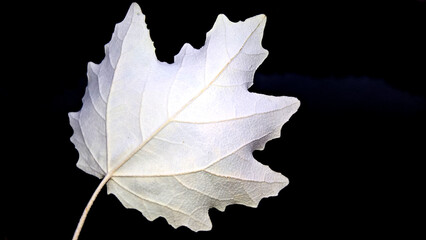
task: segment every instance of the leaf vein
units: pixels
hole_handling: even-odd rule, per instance
[[[108,173],[110,169],[110,165],[109,156],[110,156],[109,151],[108,131],[108,121],[109,105],[111,94],[113,90],[114,82],[116,74],[116,70],[113,66],[114,72],[113,70],[113,75],[111,80],[111,84],[110,86],[106,104],[105,124],[106,142],[106,158],[107,162],[106,167],[107,168],[106,170]],[[126,34],[125,32],[123,39],[125,39],[127,35],[130,28],[130,24],[126,30]],[[120,52],[121,52],[123,44],[124,44],[124,40],[120,40]],[[120,53],[120,57],[119,55],[116,65],[118,66],[119,63],[121,59],[122,55]],[[131,21],[133,22],[133,15]],[[110,64],[112,63],[109,60]],[[118,40],[119,39],[118,36],[117,36]],[[109,41],[112,42],[112,41],[113,40]]]
[[[208,195],[208,194],[201,191],[195,188],[189,186],[183,183],[178,177],[179,176],[173,176],[174,179],[176,179],[176,181],[184,187],[190,190],[205,196],[218,201],[224,201],[233,200],[231,199],[221,199]]]
[[[100,116],[103,120],[105,120],[105,116],[102,116],[102,115],[98,109],[97,108],[94,102],[95,102],[93,98],[90,90],[88,88],[88,95],[91,102],[94,110],[95,110],[96,114]]]
[[[194,220],[200,223],[205,226],[207,226],[205,223],[191,215],[179,209],[174,208],[166,204],[164,204],[140,195],[134,191],[128,188],[124,185],[119,183],[118,181],[114,181],[113,177],[111,180],[112,180],[123,189],[141,200],[142,202],[145,201],[155,204],[159,206],[167,208],[172,211],[177,212],[184,215],[189,217]]]
[[[225,155],[226,156],[221,157],[204,167],[203,168],[192,171],[176,173],[168,174],[147,175],[124,175],[123,173],[118,175],[112,175],[115,177],[141,177],[145,178],[152,177],[171,177],[176,176],[187,175],[196,173],[207,170],[207,169],[226,158],[236,153],[248,145],[265,137],[269,135],[275,131],[272,131],[265,134],[260,137],[246,143],[234,150],[230,153]]]
[[[90,147],[87,143],[85,137],[86,139],[82,126],[81,128],[80,118],[79,116],[78,120],[78,124],[82,135],[82,139],[84,144],[88,150],[88,151],[92,157],[94,161],[99,167],[102,171],[103,169],[100,165],[100,164],[94,155]],[[97,171],[90,166],[90,164],[88,164],[90,168],[92,168],[94,171],[99,172]],[[101,175],[103,175],[102,172]]]
[[[297,104],[298,103],[294,103],[281,108],[269,111],[256,113],[244,116],[226,119],[217,120],[213,121],[199,122],[192,121],[178,120],[172,120],[172,121],[177,123],[192,124],[209,124],[225,122],[239,120],[245,119],[256,116],[272,113],[280,111],[282,111]]]

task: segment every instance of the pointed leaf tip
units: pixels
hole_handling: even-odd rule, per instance
[[[139,15],[143,16],[143,20],[145,17],[145,16],[142,12],[141,8],[140,7],[137,3],[133,2],[130,7],[126,15],[124,20],[122,21],[126,21],[126,19],[128,19],[132,20],[135,16],[139,16]]]
[[[139,5],[135,2],[133,2],[130,7],[129,10],[129,12],[132,12],[137,13],[137,12],[141,13],[141,9]]]

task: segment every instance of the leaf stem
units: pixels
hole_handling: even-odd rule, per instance
[[[108,181],[112,176],[112,174],[109,174],[105,176],[96,189],[90,199],[81,216],[78,224],[73,236],[72,240],[78,240],[81,230],[84,224],[86,218],[90,209],[98,195],[103,187]]]

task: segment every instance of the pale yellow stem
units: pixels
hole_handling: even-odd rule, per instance
[[[83,212],[73,236],[72,240],[78,240],[81,230],[83,226],[88,213],[95,200],[103,187],[108,181],[112,176],[112,174],[107,174],[109,175],[106,175],[98,186],[93,194],[90,199],[86,207]]]

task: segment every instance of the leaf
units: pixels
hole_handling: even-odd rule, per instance
[[[121,23],[117,24],[111,40],[105,47],[105,57],[100,64],[88,63],[88,85],[84,96],[82,109],[69,115],[74,134],[71,138],[79,153],[78,168],[103,180],[88,205],[90,207],[103,184],[107,183],[108,194],[113,192],[125,207],[137,209],[150,221],[163,216],[172,227],[186,226],[194,231],[207,230],[213,228],[207,211],[213,207],[223,211],[228,204],[240,204],[256,207],[262,198],[277,195],[288,183],[287,178],[256,161],[252,155],[253,150],[262,150],[266,142],[280,136],[281,127],[299,107],[300,103],[296,98],[268,96],[249,92],[248,88],[252,85],[254,72],[269,53],[260,45],[266,20],[265,15],[259,15],[237,23],[230,22],[224,15],[219,15],[212,29],[207,33],[205,46],[197,50],[188,44],[184,45],[171,64],[158,61],[143,15],[138,5],[134,3]]]

